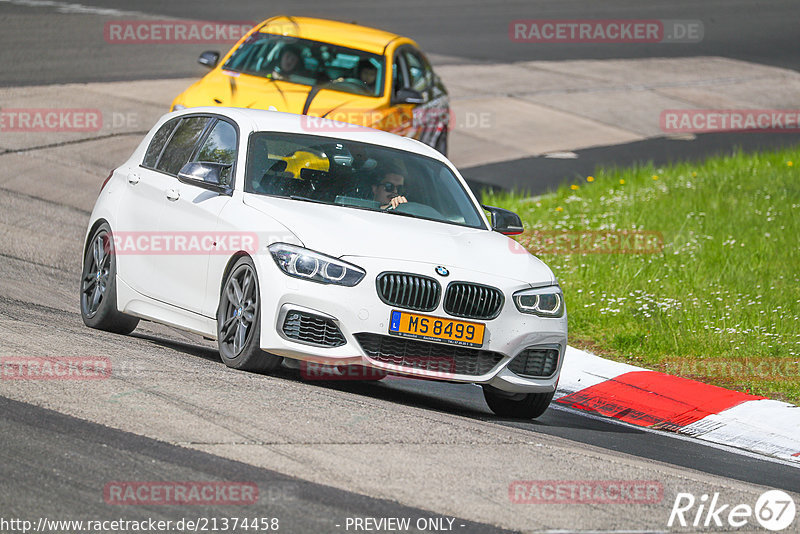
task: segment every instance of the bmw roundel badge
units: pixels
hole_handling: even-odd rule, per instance
[[[446,268],[442,266],[437,266],[435,270],[437,274],[438,274],[443,277],[445,277],[449,275],[449,270]]]

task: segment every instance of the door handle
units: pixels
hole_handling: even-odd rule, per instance
[[[166,191],[166,198],[170,201],[177,201],[180,197],[180,192],[176,189],[173,188]]]
[[[134,185],[138,184],[140,180],[140,177],[135,173],[130,173],[128,176],[128,180],[129,184]]]

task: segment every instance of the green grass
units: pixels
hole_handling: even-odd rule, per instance
[[[486,193],[483,202],[513,210],[522,217],[527,231],[631,230],[661,232],[664,249],[654,253],[632,254],[609,253],[539,254],[559,278],[567,300],[571,344],[606,357],[755,394],[800,403],[800,147],[784,151],[715,158],[700,164],[678,164],[660,169],[649,166],[618,170],[598,170],[596,174],[548,195],[534,198],[512,193]]]

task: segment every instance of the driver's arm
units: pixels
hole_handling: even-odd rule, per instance
[[[380,208],[385,209],[393,209],[397,208],[400,204],[408,202],[405,196],[396,196],[390,200],[390,203]]]

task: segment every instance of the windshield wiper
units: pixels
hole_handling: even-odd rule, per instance
[[[409,217],[414,218],[422,218],[412,214],[404,212],[399,212],[395,210],[397,209],[387,209],[383,210],[379,211],[385,213],[390,213],[396,215]]]
[[[412,214],[403,212],[399,212],[393,209],[391,210],[387,209],[383,210],[345,204],[339,204],[327,202],[320,200],[302,196],[294,195],[289,196],[273,195],[282,198],[287,198],[294,200],[314,203],[326,205],[340,206],[343,207],[359,209],[367,211],[383,213],[391,213],[395,215],[421,219],[425,219],[425,218],[416,216]]]
[[[328,205],[332,205],[328,202],[323,201],[302,196],[291,195],[291,196],[287,197],[292,200],[295,200],[315,203]]]

